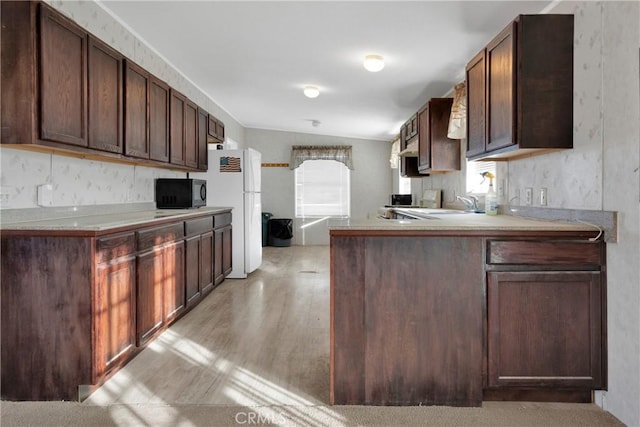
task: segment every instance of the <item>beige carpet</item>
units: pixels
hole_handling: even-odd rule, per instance
[[[528,426],[580,426],[623,426],[616,418],[592,404],[529,403],[515,402],[485,402],[481,408],[419,407],[306,406],[265,406],[257,407],[198,405],[121,405],[97,406],[68,402],[1,402],[0,422],[2,427],[19,426],[166,426],[312,426],[320,427],[347,426],[501,426],[507,427]]]

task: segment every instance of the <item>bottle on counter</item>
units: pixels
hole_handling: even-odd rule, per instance
[[[484,178],[488,178],[490,180],[489,187],[488,191],[485,198],[485,213],[488,215],[497,215],[497,195],[494,189],[493,185],[493,181],[494,175],[489,172],[482,173]]]

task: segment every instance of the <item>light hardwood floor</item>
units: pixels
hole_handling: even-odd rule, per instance
[[[265,247],[263,265],[246,279],[227,279],[189,313],[166,331],[126,366],[89,397],[84,403],[91,405],[166,403],[171,404],[244,405],[327,405],[329,397],[329,246],[293,246],[287,248]]]

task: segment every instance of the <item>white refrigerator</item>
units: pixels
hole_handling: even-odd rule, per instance
[[[232,207],[232,270],[227,278],[246,278],[249,273],[257,269],[262,263],[261,163],[261,153],[253,149],[233,150],[217,150],[213,143],[208,150],[208,171],[203,173],[192,173],[189,177],[207,180],[207,206],[216,207]]]

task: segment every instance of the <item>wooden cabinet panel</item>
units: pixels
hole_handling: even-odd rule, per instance
[[[46,7],[41,7],[40,20],[40,136],[43,140],[88,147],[87,123],[87,34],[79,27]]]
[[[160,246],[140,254],[137,257],[137,293],[136,297],[137,305],[136,309],[137,315],[137,334],[136,334],[138,346],[144,345],[162,326],[164,322],[164,314],[163,307],[165,270],[164,267],[164,249]]]
[[[488,132],[486,148],[489,151],[508,146],[516,143],[515,132],[515,98],[516,94],[515,87],[516,82],[515,57],[515,22],[506,27],[486,48],[487,74],[487,80]]]
[[[212,231],[202,235],[200,238],[200,288],[203,293],[209,292],[214,286],[214,232]]]
[[[418,170],[422,172],[431,169],[431,137],[430,114],[429,103],[418,112],[418,141],[419,146],[418,165]]]
[[[370,237],[347,237],[331,235],[332,275],[331,279],[332,345],[331,368],[332,404],[367,404],[386,405],[435,404],[461,406],[479,406],[482,400],[483,308],[483,243],[482,238],[398,236]]]
[[[508,159],[573,147],[573,15],[542,14],[538,15],[520,15],[490,42],[485,49],[473,58],[467,65],[467,109],[468,138],[467,157],[471,159],[493,158],[498,159]]]
[[[486,77],[485,60],[486,52],[484,49],[468,63],[466,70],[467,94],[467,156],[471,157],[485,152],[486,148],[486,86],[485,75]]]
[[[187,307],[190,307],[196,303],[201,297],[200,278],[200,273],[199,273],[201,261],[200,250],[200,236],[196,235],[185,239],[185,250],[186,254],[185,261],[185,283],[186,295],[185,295]]]
[[[182,239],[165,246],[164,251],[164,299],[165,305],[164,312],[165,322],[169,322],[178,316],[185,308],[185,243]]]
[[[88,89],[89,107],[88,111],[89,125],[89,136],[88,145],[92,148],[115,153],[123,153],[123,107],[122,91],[123,83],[122,70],[123,56],[95,38],[90,36],[88,46]]]
[[[225,278],[223,270],[223,229],[216,229],[214,232],[214,236],[213,261],[213,267],[214,285],[221,283]]]
[[[595,242],[585,241],[535,241],[513,240],[488,240],[487,245],[487,264],[509,264],[557,266],[557,265],[586,266],[591,265],[598,266],[604,262],[604,243],[600,241]]]
[[[226,276],[232,271],[232,226],[227,226],[222,229],[222,265],[223,275]]]
[[[172,89],[170,91],[170,163],[178,165],[185,165],[185,141],[184,139],[186,98],[182,95]]]
[[[433,98],[418,112],[418,137],[419,145],[418,170],[422,173],[433,173],[451,171],[460,169],[460,143],[456,140],[449,139],[447,136],[449,120],[453,102],[453,98]]]
[[[98,266],[96,283],[94,324],[95,330],[95,357],[93,381],[94,383],[114,366],[130,357],[135,348],[136,343],[135,332],[135,300],[136,278],[136,260],[134,254],[110,263],[103,263]]]
[[[140,158],[149,158],[150,151],[149,142],[148,112],[149,100],[149,75],[145,70],[129,61],[126,61],[125,72],[125,153],[128,156]]]
[[[603,370],[602,357],[602,286],[600,272],[488,272],[488,383],[489,387],[508,386],[555,388],[559,387],[595,389],[602,387]]]
[[[198,134],[197,130],[198,126],[198,106],[188,100],[185,104],[185,120],[184,124],[185,128],[184,134],[185,156],[185,165],[192,168],[198,168],[198,154],[199,150],[198,143]]]
[[[165,162],[169,162],[169,143],[170,139],[169,124],[169,86],[155,77],[151,76],[149,83],[149,145],[150,143],[149,155],[150,159]]]
[[[198,169],[204,171],[208,169],[208,119],[209,115],[203,109],[198,109],[198,124],[197,128],[198,134],[197,140],[198,160]]]

